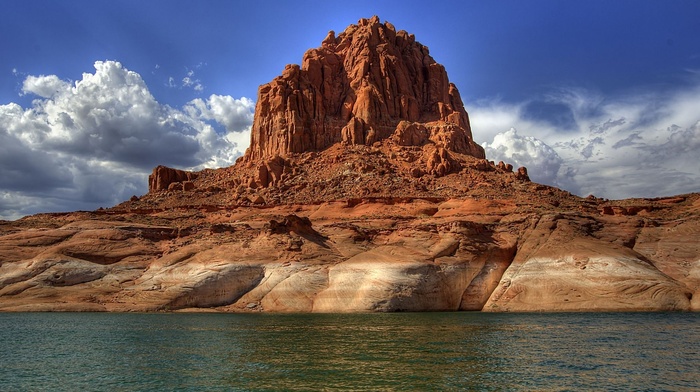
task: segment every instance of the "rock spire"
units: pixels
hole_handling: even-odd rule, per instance
[[[251,142],[244,159],[249,162],[288,156],[309,151],[321,151],[338,142],[357,145],[369,145],[390,138],[403,145],[422,145],[433,142],[439,148],[484,159],[484,150],[473,141],[468,116],[456,87],[448,79],[445,69],[430,56],[428,48],[416,41],[414,36],[402,30],[397,32],[393,25],[374,16],[370,19],[362,19],[338,35],[330,31],[320,47],[306,51],[301,65],[287,65],[281,75],[259,88]]]

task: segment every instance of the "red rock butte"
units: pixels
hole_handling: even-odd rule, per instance
[[[516,311],[639,311],[700,310],[700,193],[653,199],[608,200],[592,196],[581,198],[563,190],[529,181],[527,170],[485,160],[483,149],[473,142],[468,116],[456,87],[449,82],[444,68],[410,35],[375,17],[353,24],[340,34],[329,33],[319,48],[307,51],[300,66],[288,65],[280,76],[260,87],[249,150],[232,167],[191,172],[158,166],[149,179],[149,192],[111,208],[90,212],[33,215],[13,222],[0,221],[0,311],[151,311],[174,310],[240,312],[444,311],[451,310]]]
[[[414,36],[402,30],[398,31],[388,22],[382,23],[377,16],[370,19],[362,19],[338,35],[330,31],[319,47],[305,52],[301,65],[287,65],[281,75],[259,88],[250,145],[243,157],[226,173],[189,173],[163,167],[156,168],[149,180],[149,192],[190,188],[194,177],[196,188],[237,189],[236,203],[254,199],[259,204],[302,203],[347,199],[349,195],[370,197],[403,196],[432,197],[437,188],[453,190],[455,195],[463,191],[461,184],[488,182],[492,176],[481,176],[474,173],[500,170],[510,174],[507,180],[529,180],[525,167],[513,173],[512,166],[485,161],[484,149],[474,142],[468,116],[456,86],[449,82],[445,68],[432,58],[427,47],[416,41]],[[434,180],[451,174],[459,175],[437,184]],[[335,183],[331,186],[322,183],[330,179]],[[371,179],[358,174],[375,174]]]
[[[245,155],[245,160],[262,160],[310,151],[320,151],[340,142],[353,145],[370,145],[395,136],[401,144],[418,146],[432,142],[442,148],[484,159],[484,150],[473,141],[468,115],[455,85],[449,82],[445,69],[430,56],[428,48],[416,41],[414,36],[402,30],[398,31],[388,22],[382,23],[377,16],[370,19],[361,19],[357,25],[352,25],[337,36],[331,30],[320,47],[305,52],[301,66],[288,64],[282,74],[259,88],[251,144]]]

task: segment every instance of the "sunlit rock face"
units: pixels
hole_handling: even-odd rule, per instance
[[[523,239],[520,250],[483,309],[489,311],[620,311],[633,310],[640,311],[687,310],[691,308],[691,299],[698,285],[686,276],[679,281],[667,276],[671,268],[666,268],[634,250],[649,247],[648,243],[636,243],[633,248],[598,237],[600,233],[586,233],[585,226],[588,220],[574,219],[547,215],[542,217],[532,226],[528,236]],[[633,230],[635,234],[621,232],[619,240],[626,236],[635,237],[645,230]],[[685,274],[689,273],[691,268],[685,268]],[[620,220],[624,226],[630,223]]]
[[[251,144],[245,159],[257,160],[311,151],[319,151],[339,142],[357,145],[369,145],[393,136],[402,120],[421,128],[426,135],[413,139],[402,138],[404,143],[420,145],[429,139],[450,150],[484,159],[484,150],[473,141],[468,116],[456,87],[449,82],[445,69],[430,56],[427,48],[416,41],[414,36],[402,30],[398,32],[389,22],[381,23],[378,17],[361,20],[336,36],[332,30],[319,47],[305,52],[301,66],[289,64],[280,76],[259,88]]]
[[[689,195],[666,205],[669,199],[641,201],[651,213],[639,215],[603,215],[604,208],[587,209],[583,201],[577,210],[548,207],[544,214],[540,205],[518,204],[506,199],[396,200],[383,199],[274,207],[244,206],[191,209],[131,210],[124,206],[104,211],[33,216],[0,225],[0,310],[141,311],[184,310],[298,312],[433,311],[481,310],[488,311],[640,311],[697,310],[699,254],[696,236],[700,229],[700,195]]]
[[[197,177],[196,173],[170,168],[161,165],[155,168],[149,178],[149,192],[154,192],[171,189],[175,189],[178,184],[180,189],[184,190],[183,183],[190,182]]]

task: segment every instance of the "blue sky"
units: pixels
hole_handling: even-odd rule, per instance
[[[447,70],[450,80],[458,86],[471,118],[475,140],[485,146],[488,158],[528,166],[534,179],[584,196],[590,193],[609,198],[644,197],[699,191],[700,113],[700,9],[699,1],[452,1],[254,2],[248,1],[15,1],[5,2],[0,24],[0,183],[0,219],[13,219],[29,213],[107,207],[147,190],[146,177],[154,165],[163,164],[190,169],[230,165],[247,147],[257,87],[278,75],[287,63],[299,63],[305,50],[318,46],[329,30],[341,31],[361,18],[375,15],[414,35]]]

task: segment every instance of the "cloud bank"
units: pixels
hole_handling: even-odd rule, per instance
[[[147,175],[158,164],[193,170],[231,165],[246,149],[253,117],[254,102],[248,98],[235,99],[229,96],[213,95],[206,99],[198,98],[177,109],[159,103],[152,95],[140,75],[127,69],[115,61],[99,61],[94,63],[95,73],[83,73],[82,79],[74,82],[65,81],[55,75],[27,76],[22,83],[22,95],[37,96],[26,109],[15,103],[0,105],[0,219],[13,219],[30,213],[107,207],[147,191]]]
[[[616,199],[634,197],[655,197],[694,192],[700,192],[700,91],[700,83],[695,79],[683,90],[660,92],[639,90],[623,96],[607,97],[589,90],[574,88],[562,89],[538,98],[518,103],[507,103],[497,100],[484,101],[468,104],[475,139],[483,145],[488,159],[527,166],[531,178],[535,181],[559,187],[581,196],[592,194],[601,197]]]

